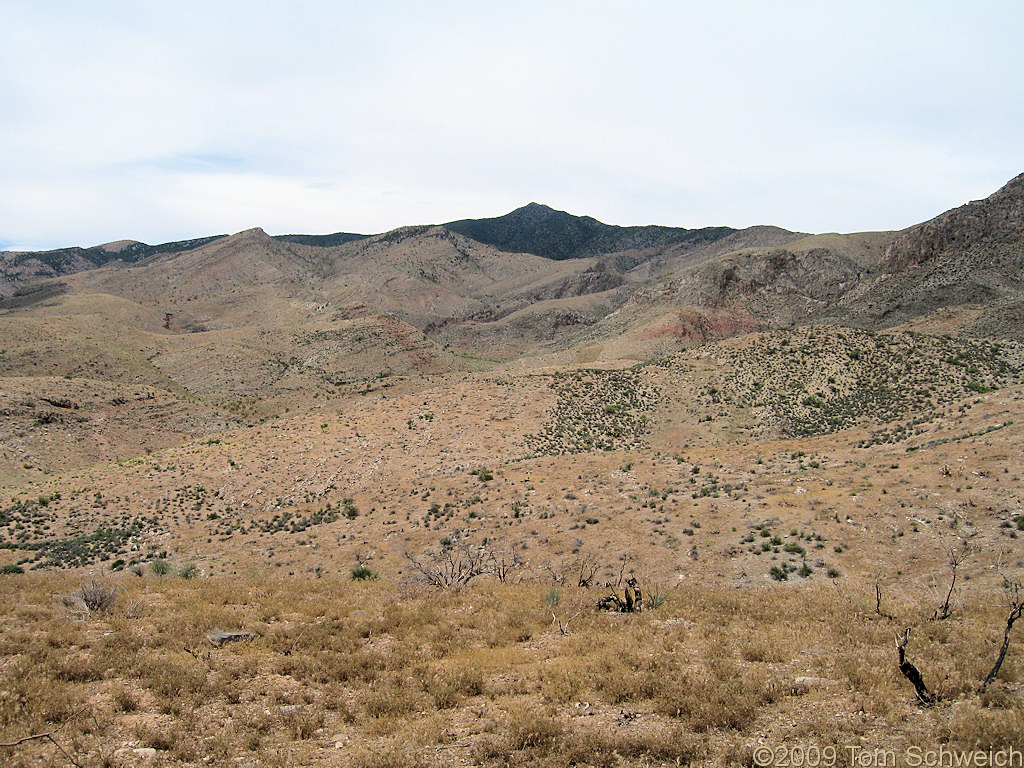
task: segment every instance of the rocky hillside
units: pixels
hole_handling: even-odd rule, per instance
[[[219,239],[224,235],[218,235],[182,241],[171,242],[153,246],[133,240],[125,240],[88,248],[72,247],[40,252],[0,252],[0,298],[17,293],[19,289],[45,279],[67,275],[100,267],[113,262],[134,263],[151,256],[163,253],[178,253],[196,248]]]
[[[985,200],[974,201],[903,231],[886,250],[872,279],[865,281],[845,297],[833,315],[842,322],[870,327],[884,327],[915,320],[943,310],[954,310],[958,315],[964,333],[1019,338],[1024,331],[1019,310],[1024,303],[1024,176],[1020,175]]]

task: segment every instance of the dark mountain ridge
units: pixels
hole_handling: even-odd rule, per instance
[[[693,230],[661,226],[636,226],[622,227],[605,224],[591,217],[577,216],[536,203],[531,203],[501,217],[482,219],[468,219],[446,223],[447,228],[478,241],[511,252],[525,252],[553,259],[584,258],[634,249],[644,249],[680,243],[700,244],[712,242],[738,231],[728,227],[710,227]]]

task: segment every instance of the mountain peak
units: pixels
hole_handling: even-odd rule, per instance
[[[255,227],[240,231],[231,236],[233,238],[270,239],[270,237],[261,227]]]
[[[537,202],[532,202],[503,216],[487,219],[470,219],[452,222],[445,225],[449,230],[508,252],[525,252],[552,259],[584,258],[630,250],[663,247],[680,243],[702,244],[719,239],[735,232],[729,227],[716,227],[694,230],[679,228],[652,226],[623,227],[605,224],[591,217],[574,215]]]

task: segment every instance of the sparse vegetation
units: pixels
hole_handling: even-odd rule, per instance
[[[646,413],[657,401],[656,391],[644,382],[639,372],[634,370],[583,370],[553,376],[552,386],[557,392],[558,400],[541,432],[527,438],[534,455],[566,455],[598,450],[609,451],[643,447],[647,423]]]

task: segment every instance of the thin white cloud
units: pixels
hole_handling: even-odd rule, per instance
[[[1024,168],[1024,100],[1015,84],[1024,81],[1024,58],[1017,52],[1024,11],[1017,3],[892,3],[728,2],[713,4],[526,1],[514,4],[396,2],[204,3],[50,2],[8,5],[0,40],[0,242],[29,247],[92,244],[128,236],[153,242],[259,226],[273,232],[380,231],[403,224],[497,215],[533,199],[618,224],[655,223],[689,226],[767,223],[811,231],[904,227],[994,189]]]

